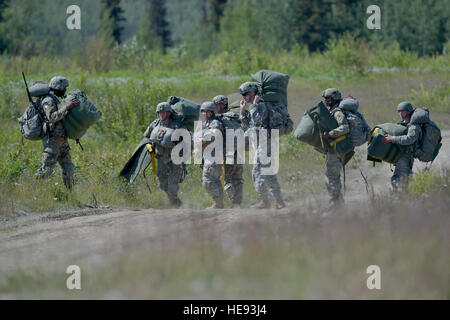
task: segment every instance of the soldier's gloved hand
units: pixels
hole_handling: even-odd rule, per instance
[[[392,136],[388,134],[389,135],[387,135],[382,138],[382,142],[385,144],[391,143],[392,141]]]
[[[240,101],[240,110],[243,111],[244,111],[246,106],[246,102],[244,99]]]
[[[69,111],[78,105],[80,101],[77,99],[72,99],[66,106],[66,110]]]

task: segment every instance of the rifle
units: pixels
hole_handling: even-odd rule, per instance
[[[29,101],[31,103],[34,105],[34,101],[33,101],[29,91],[26,79],[23,71],[22,70],[22,74],[26,89]]]

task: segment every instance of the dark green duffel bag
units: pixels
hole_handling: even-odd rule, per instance
[[[282,102],[287,108],[288,104],[287,93],[287,89],[289,81],[289,75],[274,71],[268,70],[261,70],[251,75],[252,80],[257,84],[258,88],[263,100],[269,102]]]
[[[194,102],[184,98],[173,96],[168,97],[168,102],[172,107],[176,114],[173,115],[174,119],[180,123],[180,127],[185,128],[190,131],[193,131],[194,127],[194,122],[199,120],[200,110],[200,105]]]
[[[76,140],[80,139],[86,132],[89,127],[100,119],[102,115],[102,112],[94,106],[94,105],[86,96],[83,91],[77,90],[73,90],[67,94],[67,98],[64,98],[61,105],[65,107],[72,99],[77,99],[81,102],[77,106],[70,110],[66,117],[62,120],[62,124],[64,127],[68,138]]]
[[[402,154],[405,150],[404,146],[396,144],[390,143],[386,144],[382,142],[383,137],[387,134],[394,136],[398,136],[407,134],[407,129],[404,125],[389,123],[384,123],[376,126],[372,129],[368,143],[368,147],[367,151],[368,155],[368,160],[374,160],[384,161],[390,163],[396,163],[399,159]]]
[[[334,129],[338,126],[336,121],[324,104],[321,101],[318,105],[306,111],[295,131],[293,135],[296,138],[311,145],[317,150],[322,153],[326,153],[336,147],[336,151],[342,154],[346,154],[354,149],[350,140],[347,136],[343,136],[336,139],[330,139],[326,140],[322,136],[323,131],[330,131]]]

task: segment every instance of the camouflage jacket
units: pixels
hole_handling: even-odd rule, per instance
[[[66,135],[65,130],[61,122],[68,113],[69,111],[65,108],[58,109],[62,101],[58,97],[49,95],[42,99],[41,104],[43,110],[46,117],[49,122],[49,128],[51,136],[60,137],[65,137]]]
[[[241,120],[241,124],[244,131],[246,131],[251,128],[261,129],[264,128],[268,128],[269,116],[270,116],[269,111],[267,107],[264,102],[260,101],[260,102],[256,104],[252,104],[248,110],[241,111],[239,119]]]
[[[414,147],[415,147],[417,142],[419,142],[422,134],[421,126],[404,121],[400,124],[406,126],[408,130],[406,135],[398,136],[392,136],[392,143],[401,145],[406,146],[411,146],[408,151],[413,151]]]
[[[178,123],[172,119],[170,119],[167,125],[164,125],[159,118],[156,119],[149,125],[144,133],[144,137],[150,138],[155,151],[156,156],[170,158],[172,149],[177,143],[171,143],[171,133],[175,130],[179,128]],[[152,137],[157,137],[153,140]]]
[[[332,138],[336,138],[343,135],[348,134],[350,130],[348,121],[347,120],[344,113],[341,109],[336,106],[333,106],[330,110],[330,112],[334,117],[337,121],[338,127],[330,131],[329,130],[329,134]]]

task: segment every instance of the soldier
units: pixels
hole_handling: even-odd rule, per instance
[[[232,207],[237,208],[242,204],[243,182],[243,164],[237,164],[237,151],[235,148],[233,160],[234,160],[233,164],[225,164],[226,154],[224,151],[224,171],[225,175],[224,180],[224,188],[228,196],[232,203]],[[233,130],[239,129],[240,127],[239,115],[232,112],[228,112],[228,98],[223,95],[218,95],[213,98],[213,102],[215,105],[219,121],[221,121],[224,127],[224,131],[228,129]],[[226,150],[226,132],[224,132],[224,150]]]
[[[179,124],[175,121],[173,119],[172,115],[174,112],[170,104],[166,102],[162,102],[157,105],[156,110],[158,118],[151,123],[145,131],[144,136],[150,139],[157,161],[158,159],[157,174],[160,189],[167,193],[171,205],[175,207],[180,207],[182,203],[178,196],[179,184],[184,180],[185,174],[185,168],[184,164],[175,164],[172,162],[171,155],[172,149],[177,144],[171,141],[171,135],[175,129],[179,129]]]
[[[414,161],[414,156],[413,156],[417,142],[421,139],[422,131],[419,125],[410,123],[411,117],[414,110],[410,102],[403,101],[397,106],[397,110],[402,120],[401,124],[408,128],[407,135],[397,136],[386,135],[381,142],[386,143],[392,143],[405,146],[405,150],[395,165],[395,170],[393,175],[391,178],[391,183],[394,191],[400,191],[407,186],[408,176],[412,174],[412,170]]]
[[[344,159],[345,155],[338,152],[334,149],[332,149],[327,152],[326,159],[326,168],[325,177],[327,190],[331,197],[330,202],[332,206],[340,205],[344,202],[341,190],[341,186],[340,173],[343,167]],[[342,96],[338,89],[334,88],[327,88],[322,94],[326,106],[337,121],[338,127],[328,132],[323,132],[323,136],[325,139],[336,138],[349,133],[349,125],[344,113],[338,106],[342,100]]]
[[[252,206],[252,208],[262,209],[265,208],[270,208],[269,189],[276,201],[276,208],[280,209],[286,206],[282,198],[280,186],[276,174],[265,175],[261,173],[261,169],[270,167],[270,163],[266,164],[261,164],[261,158],[264,156],[270,157],[271,153],[270,132],[270,128],[268,128],[270,110],[267,105],[263,102],[257,94],[258,90],[256,84],[252,82],[245,82],[240,86],[239,91],[243,98],[240,103],[240,119],[244,130],[254,129],[258,134],[260,129],[267,129],[267,140],[265,143],[269,142],[266,149],[262,148],[261,139],[259,139],[256,149],[255,158],[256,162],[252,171],[252,177],[255,188],[260,197],[260,202]],[[246,110],[246,103],[251,103],[250,110]],[[267,155],[262,154],[267,150]]]
[[[212,159],[207,159],[203,158],[203,171],[202,178],[204,187],[212,197],[215,203],[216,204],[206,209],[219,209],[224,207],[223,202],[223,191],[221,182],[222,168],[222,163],[218,163]],[[200,110],[204,119],[202,126],[202,143],[205,148],[211,141],[209,137],[213,136],[218,130],[223,134],[223,125],[216,116],[216,105],[212,102],[208,101],[203,103]],[[214,158],[216,149],[211,154]]]
[[[61,99],[65,97],[66,90],[69,85],[68,80],[64,77],[60,76],[56,76],[51,79],[49,86],[50,90],[49,94],[42,99],[41,105],[48,122],[48,130],[47,134],[43,139],[43,143],[42,164],[37,173],[37,178],[48,178],[53,172],[57,161],[62,169],[62,176],[65,186],[70,190],[73,185],[74,166],[71,160],[69,142],[65,130],[61,122],[72,108],[76,107],[79,103],[78,99],[71,100],[65,107],[60,107]]]

